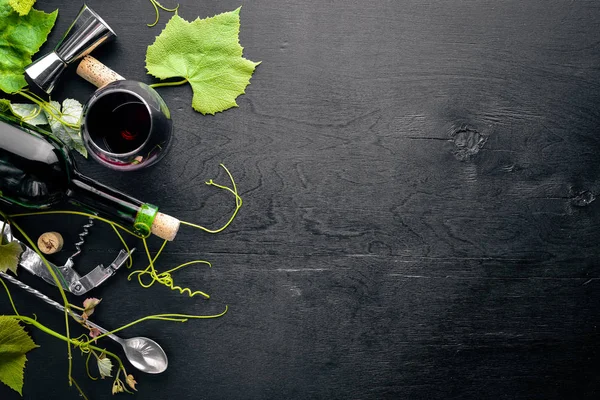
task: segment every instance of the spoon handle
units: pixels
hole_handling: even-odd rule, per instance
[[[65,309],[64,306],[57,302],[35,289],[22,282],[7,274],[3,272],[0,272],[0,277],[7,280],[22,289],[42,300],[48,304],[59,310],[64,312]],[[75,313],[71,312],[72,316]]]
[[[12,283],[22,289],[42,300],[48,304],[61,311],[64,313],[65,307],[59,303],[53,300],[39,291],[33,288],[9,275],[3,272],[0,272],[0,277]],[[102,327],[88,320],[86,324],[97,329],[103,333],[108,333],[108,331]],[[107,336],[112,339],[121,344],[121,338],[113,334],[108,334]],[[70,315],[79,320],[81,320],[81,316],[69,310]]]
[[[89,320],[87,320],[86,323],[89,326],[98,329],[101,333],[106,334],[108,335],[105,335],[120,344],[123,345],[122,340],[121,338],[113,334],[109,333],[109,331],[102,327],[96,324]]]

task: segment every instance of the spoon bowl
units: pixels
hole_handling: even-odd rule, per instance
[[[137,369],[143,372],[151,374],[156,374],[164,372],[168,366],[168,360],[164,351],[160,345],[151,339],[144,337],[136,337],[123,339],[114,334],[108,333],[108,331],[100,326],[88,320],[87,325],[96,328],[103,333],[107,333],[108,337],[121,345],[125,353],[127,360]]]
[[[119,342],[123,348],[128,361],[136,368],[141,371],[151,374],[156,374],[164,372],[168,366],[168,359],[163,349],[154,341],[145,337],[135,337],[124,340],[120,338]]]

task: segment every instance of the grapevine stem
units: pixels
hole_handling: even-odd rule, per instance
[[[184,78],[184,79],[180,81],[168,82],[160,82],[148,85],[151,87],[154,88],[158,87],[171,86],[175,86],[184,84],[188,82],[188,80]]]
[[[226,305],[224,311],[218,314],[212,315],[198,315],[176,314],[161,314],[149,316],[144,317],[113,330],[109,332],[98,336],[94,339],[97,340],[109,335],[109,334],[113,334],[130,327],[138,323],[149,320],[162,320],[176,322],[185,322],[189,319],[207,319],[218,318],[224,315],[228,312],[228,306]]]
[[[66,295],[58,278],[55,272],[48,262],[30,238],[20,227],[20,226],[13,221],[12,225],[20,232],[30,245],[41,258],[53,279],[60,292],[63,302],[65,308],[64,312],[65,320],[65,331],[67,340],[68,354],[68,370],[69,384],[71,387],[72,363],[72,353],[70,343],[70,331],[69,320],[70,304],[67,299]],[[4,213],[0,212],[0,214],[4,220],[8,219]]]

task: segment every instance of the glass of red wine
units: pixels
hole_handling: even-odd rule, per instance
[[[170,145],[172,133],[172,122],[168,108],[164,101],[156,91],[144,83],[131,80],[117,80],[96,91],[84,106],[81,130],[84,142],[90,154],[95,160],[112,169],[127,171],[136,170],[150,166],[159,161],[166,153]]]

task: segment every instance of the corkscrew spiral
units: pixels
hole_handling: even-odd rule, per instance
[[[90,216],[87,223],[82,226],[82,231],[78,234],[79,240],[75,244],[76,252],[69,257],[69,260],[73,261],[73,258],[77,256],[82,252],[82,248],[86,240],[86,238],[89,234],[89,230],[94,224],[94,219]]]

